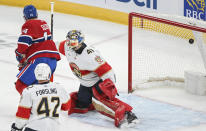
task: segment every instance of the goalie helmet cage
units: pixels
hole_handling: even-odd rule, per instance
[[[150,15],[142,14],[133,12],[129,14],[128,29],[128,93],[131,93],[133,90],[133,80],[134,82],[133,75],[133,61],[135,61],[133,58],[133,44],[137,44],[133,42],[134,28],[138,28],[155,32],[159,32],[163,34],[172,35],[176,37],[178,32],[179,32],[178,37],[185,38],[187,39],[187,43],[189,40],[191,38],[196,40],[196,36],[194,34],[193,36],[194,31],[205,33],[206,33],[206,29],[205,28],[192,25],[191,24],[192,22],[189,24],[178,22],[171,20]],[[158,26],[161,25],[172,26],[168,28],[167,27],[165,32],[161,30],[165,30]],[[190,30],[191,34],[185,34],[185,32],[180,30],[175,30],[177,29]],[[153,27],[144,27],[145,26],[146,26],[145,23],[146,22],[150,23],[150,26],[154,26]],[[166,79],[168,79],[171,77],[169,76],[168,75]],[[178,80],[182,81],[182,79],[177,78]],[[191,42],[190,44],[188,43],[188,46],[191,44],[192,45],[192,42],[190,41]],[[154,29],[155,27],[155,26],[159,29]],[[171,29],[173,31],[169,32],[171,31],[167,31]],[[155,23],[158,23],[158,25],[153,24]]]

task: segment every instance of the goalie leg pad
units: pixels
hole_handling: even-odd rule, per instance
[[[109,117],[113,119],[115,119],[115,112],[109,108],[99,101],[97,99],[93,98],[92,101],[92,103],[95,109],[102,114]]]
[[[125,111],[126,111],[130,112],[133,108],[128,104],[122,101],[117,98],[114,98],[114,101],[117,103],[119,103],[119,105],[123,105],[125,107]]]
[[[125,118],[125,114],[126,112],[130,112],[133,108],[129,105],[127,103],[123,102],[120,100],[116,98],[113,100],[117,102],[115,103],[119,103],[119,105],[116,111],[115,112],[115,122],[114,123],[116,127],[119,127],[120,123],[122,123],[122,122]]]
[[[92,104],[90,104],[88,108],[79,108],[75,105],[77,105],[77,92],[72,92],[70,95],[69,105],[68,114],[69,115],[73,113],[78,113],[82,114],[86,113],[91,110],[94,110],[94,108]]]
[[[117,90],[113,82],[109,79],[105,79],[104,81],[99,84],[99,87],[104,94],[111,100],[113,100],[117,94]]]
[[[115,119],[114,123],[116,127],[119,127],[121,122],[124,120],[125,116],[125,107],[126,106],[123,105],[119,106],[119,107],[115,112]]]
[[[131,111],[132,109],[132,107],[126,103],[116,98],[115,98],[112,100],[108,99],[104,94],[100,94],[95,90],[97,89],[93,88],[93,93],[96,99],[99,100],[99,103],[102,103],[104,109],[98,108],[97,107],[97,106],[93,104],[96,110],[102,114],[111,117],[109,118],[113,118],[115,121],[114,123],[116,127],[119,127],[120,123],[123,121],[125,114],[126,111]],[[110,113],[111,112],[113,113]]]
[[[119,106],[123,105],[124,106],[126,111],[131,111],[133,108],[129,105],[126,103],[122,101],[117,98],[115,98],[112,100],[108,99],[106,95],[104,94],[99,94],[97,90],[94,88],[92,89],[94,97],[102,103],[114,111],[115,111],[117,110]]]

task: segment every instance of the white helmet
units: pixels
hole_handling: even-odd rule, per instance
[[[51,71],[50,67],[46,64],[45,63],[41,63],[37,65],[34,71],[35,76],[37,80],[50,80],[51,75]]]

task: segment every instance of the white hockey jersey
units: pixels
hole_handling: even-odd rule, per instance
[[[29,127],[29,128],[40,131],[58,131],[60,123],[59,120],[61,115],[59,114],[61,109],[62,110],[68,110],[69,102],[68,104],[69,98],[69,96],[63,87],[56,83],[49,83],[45,84],[38,84],[32,85],[25,89],[24,90],[22,94],[16,115],[16,119],[15,124],[17,128]]]
[[[62,41],[59,46],[59,52],[67,57],[70,67],[73,72],[78,78],[83,86],[90,87],[92,86],[101,79],[104,80],[108,78],[112,80],[114,83],[116,82],[114,73],[111,66],[108,64],[98,51],[91,47],[86,46],[83,42],[83,46],[81,47],[83,50],[80,49],[80,52],[78,53],[72,49],[68,47],[65,43],[65,41]]]

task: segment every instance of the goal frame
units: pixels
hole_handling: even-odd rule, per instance
[[[133,20],[132,22],[133,17],[137,17],[143,20],[144,19],[150,20],[152,21],[159,22],[165,24],[167,24],[179,27],[191,30],[200,32],[205,33],[206,33],[206,29],[204,28],[191,25],[182,23],[169,20],[163,18],[159,18],[157,17],[151,16],[144,14],[134,12],[130,12],[132,13],[129,13],[128,18],[129,16],[128,21],[128,93],[129,93],[133,92],[132,83],[132,75],[133,77],[132,70],[132,36]],[[143,23],[141,23],[142,28],[143,27]]]

